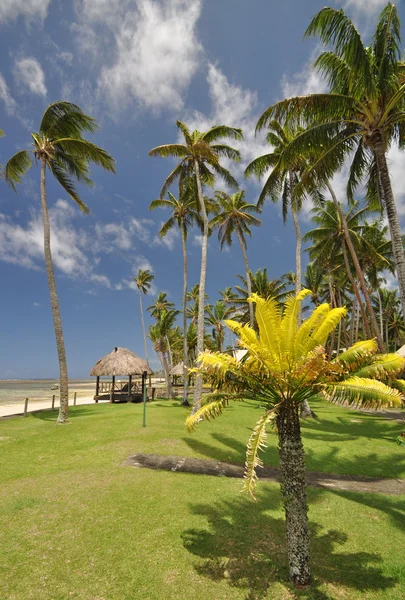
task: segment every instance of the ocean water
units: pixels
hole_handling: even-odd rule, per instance
[[[33,401],[46,400],[51,399],[54,393],[57,401],[59,399],[59,390],[50,390],[53,385],[58,384],[57,380],[0,380],[0,405],[10,405],[23,402],[26,397]],[[93,379],[71,379],[69,382],[69,398],[72,398],[75,391],[78,397],[90,395],[95,393],[95,378]]]

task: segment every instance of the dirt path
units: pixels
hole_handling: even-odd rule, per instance
[[[212,460],[148,454],[136,454],[129,457],[124,464],[129,466],[159,470],[241,478],[243,477],[244,470],[243,466]],[[374,478],[332,474],[319,472],[307,472],[307,482],[309,486],[358,492],[377,493],[388,495],[405,495],[405,480],[395,479]],[[258,470],[259,479],[276,482],[280,482],[280,470],[276,467],[264,467]]]

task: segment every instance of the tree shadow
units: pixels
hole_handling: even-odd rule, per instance
[[[86,407],[74,406],[69,407],[68,420],[73,420],[76,418],[81,417],[92,416],[98,412],[98,409],[93,407],[92,405],[86,405]],[[50,409],[46,409],[35,411],[28,413],[35,418],[45,421],[52,421],[56,422],[58,417],[59,407],[54,410]]]
[[[256,502],[243,497],[230,501],[220,501],[213,504],[200,504],[191,506],[191,513],[207,518],[207,527],[200,529],[188,529],[182,533],[183,547],[200,559],[194,566],[198,574],[214,581],[227,581],[230,587],[246,590],[245,600],[259,600],[266,597],[273,586],[283,584],[295,598],[305,598],[309,600],[332,600],[330,596],[321,589],[323,582],[363,592],[371,590],[387,590],[395,585],[398,580],[384,575],[381,568],[382,558],[378,553],[356,552],[344,552],[342,548],[349,537],[345,534],[334,530],[324,531],[318,523],[311,523],[311,560],[314,572],[314,583],[306,590],[297,590],[289,583],[285,541],[285,520],[268,514],[269,509],[278,509],[280,505],[279,489],[267,487],[265,494]],[[319,498],[323,492],[316,491]]]

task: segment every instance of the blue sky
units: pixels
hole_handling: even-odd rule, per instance
[[[131,281],[138,268],[150,268],[155,276],[153,294],[144,300],[148,307],[157,291],[165,291],[179,306],[182,290],[182,262],[180,238],[172,234],[162,241],[156,235],[167,213],[148,209],[173,165],[169,160],[147,157],[152,146],[177,141],[177,118],[201,130],[217,123],[244,128],[245,139],[240,145],[242,163],[231,168],[251,202],[257,201],[258,184],[243,180],[243,167],[266,148],[262,138],[253,136],[256,119],[267,106],[282,97],[324,90],[324,83],[309,67],[317,51],[316,41],[301,41],[310,18],[325,4],[325,0],[286,0],[277,3],[266,0],[149,0],[2,0],[0,7],[0,126],[7,136],[0,140],[0,163],[4,163],[17,150],[30,145],[30,132],[36,130],[46,105],[59,99],[72,100],[97,119],[102,128],[93,141],[108,150],[117,161],[117,176],[93,169],[94,188],[80,190],[92,212],[90,216],[83,215],[61,189],[48,177],[48,194],[53,230],[52,247],[65,336],[70,377],[86,377],[94,362],[117,346],[125,346],[143,356],[143,347],[138,296]],[[57,377],[58,368],[46,277],[43,262],[38,170],[33,168],[16,194],[0,180],[0,276],[3,283],[0,298],[1,331],[0,378]],[[267,267],[271,278],[294,269],[295,244],[291,219],[284,227],[278,205],[265,204],[261,228],[255,230],[247,251],[252,270]],[[219,290],[236,283],[235,273],[243,273],[243,260],[237,243],[227,252],[221,252],[214,236],[209,245],[207,292],[214,302]],[[370,31],[385,2],[380,0],[351,0],[341,5],[330,0],[330,6],[344,7],[364,34]],[[401,216],[405,215],[405,191],[402,155],[394,148],[390,157],[391,174]],[[197,230],[189,236],[190,286],[198,282],[200,250]],[[344,172],[334,182],[339,193],[344,187]],[[303,229],[308,228],[308,207],[301,217]],[[405,9],[399,4],[400,15],[405,22]]]

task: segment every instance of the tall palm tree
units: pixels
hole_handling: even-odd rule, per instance
[[[305,474],[305,458],[299,416],[299,407],[303,400],[321,396],[328,400],[361,407],[402,406],[404,383],[395,379],[405,367],[405,359],[398,355],[376,355],[377,345],[374,340],[359,343],[330,361],[323,350],[330,333],[334,330],[346,312],[345,308],[332,308],[324,304],[315,309],[310,317],[299,326],[297,317],[302,300],[312,292],[303,289],[297,297],[288,299],[282,312],[275,300],[266,300],[254,295],[259,333],[234,321],[227,321],[227,325],[239,336],[239,345],[247,351],[245,359],[239,362],[227,354],[205,352],[200,357],[200,368],[216,390],[198,412],[187,419],[186,424],[190,431],[203,419],[210,420],[220,416],[228,406],[230,400],[238,401],[248,398],[257,403],[263,410],[249,439],[246,452],[244,489],[254,496],[258,467],[264,465],[258,453],[265,447],[268,438],[266,429],[271,422],[276,422],[280,468],[282,479],[281,491],[286,515],[287,551],[290,579],[297,587],[308,586],[311,581],[308,516]]]
[[[236,161],[240,161],[240,152],[231,147],[218,141],[225,138],[239,140],[243,138],[242,130],[222,125],[213,127],[206,132],[190,131],[187,126],[180,121],[176,123],[184,138],[184,144],[168,144],[156,147],[149,152],[149,156],[174,157],[181,159],[179,163],[168,176],[162,188],[160,197],[163,198],[168,188],[179,178],[181,184],[188,176],[195,176],[199,208],[203,225],[203,234],[201,260],[199,311],[197,328],[198,334],[198,353],[204,350],[204,306],[209,228],[208,218],[205,200],[203,194],[203,185],[214,186],[215,176],[220,176],[228,186],[238,189],[238,185],[233,176],[220,163],[220,158],[225,157]],[[202,392],[202,375],[197,375],[194,399],[194,407],[199,408]]]
[[[368,199],[382,201],[386,211],[389,225],[403,311],[405,318],[405,259],[397,208],[394,197],[387,162],[387,153],[392,143],[397,142],[401,149],[405,141],[405,96],[404,65],[401,58],[400,23],[396,7],[389,2],[380,14],[371,44],[365,45],[355,26],[343,11],[332,8],[324,8],[315,15],[306,32],[306,37],[319,36],[323,45],[333,48],[324,52],[316,59],[315,66],[326,78],[330,86],[330,93],[316,94],[284,100],[268,108],[262,116],[258,124],[259,129],[274,119],[292,123],[308,122],[312,125],[294,141],[289,150],[289,161],[303,153],[307,149],[322,146],[323,150],[302,176],[301,182],[306,186],[318,187],[320,178],[331,177],[343,164],[348,157],[352,156],[347,196],[352,199],[354,190],[367,174],[368,178]]]
[[[144,342],[144,348],[146,361],[149,367],[146,332],[145,328],[143,307],[142,296],[146,294],[150,290],[154,277],[150,270],[146,269],[146,270],[139,269],[137,275],[133,277],[136,284],[139,292],[140,308],[142,327]]]
[[[157,297],[155,301],[146,309],[150,313],[152,317],[158,320],[160,315],[164,311],[168,311],[174,308],[175,304],[167,299],[167,292],[159,292]]]
[[[256,293],[262,297],[267,299],[272,298],[281,303],[286,297],[289,292],[288,285],[285,275],[271,280],[268,279],[267,268],[259,269],[254,273],[249,271],[252,293]],[[248,299],[251,295],[248,290],[246,278],[241,275],[237,275],[242,285],[236,285],[235,288],[238,297],[233,300],[235,307],[240,309],[238,319],[244,323],[248,323],[250,316],[248,308],[249,304]],[[256,321],[254,326],[257,327]]]
[[[84,113],[81,108],[69,102],[59,101],[49,106],[43,114],[38,131],[31,134],[33,142],[31,149],[18,151],[6,164],[4,173],[6,181],[16,191],[16,185],[32,166],[32,154],[35,158],[35,162],[40,168],[40,187],[44,234],[44,254],[59,363],[60,377],[60,408],[58,418],[58,423],[68,422],[68,377],[66,356],[60,311],[51,252],[50,226],[48,210],[46,186],[46,175],[47,169],[84,213],[88,214],[89,210],[80,197],[75,186],[76,181],[91,186],[90,171],[90,164],[93,163],[110,172],[115,172],[113,158],[104,150],[82,137],[84,132],[95,133],[98,128],[96,121]]]
[[[169,208],[171,215],[161,228],[159,235],[163,237],[176,226],[181,230],[183,258],[183,294],[182,298],[183,312],[183,399],[182,404],[188,407],[188,355],[187,332],[187,313],[186,309],[187,301],[188,273],[186,240],[187,242],[188,229],[193,225],[194,221],[199,219],[197,208],[196,196],[194,192],[194,187],[190,180],[180,187],[178,200],[169,190],[169,199],[160,199],[152,201],[150,205],[150,210],[160,207]]]
[[[257,214],[261,212],[257,206],[246,202],[245,197],[245,191],[243,190],[230,195],[221,191],[217,191],[214,195],[218,202],[219,206],[219,213],[212,218],[210,222],[210,228],[218,227],[218,236],[222,249],[225,244],[231,247],[233,234],[236,233],[240,245],[244,260],[247,286],[249,297],[252,291],[249,266],[246,251],[246,235],[251,236],[251,226],[261,226],[261,221],[251,213]],[[254,308],[252,303],[249,303],[250,326],[254,327]]]
[[[260,179],[270,170],[258,199],[258,206],[262,207],[267,197],[276,202],[282,197],[282,211],[284,223],[286,222],[288,211],[291,209],[296,236],[296,277],[295,282],[296,294],[300,291],[302,278],[301,259],[302,237],[298,217],[302,203],[302,199],[293,195],[293,190],[299,179],[300,173],[304,170],[307,160],[304,156],[297,157],[294,163],[286,164],[284,160],[284,152],[295,138],[302,130],[302,128],[293,128],[287,125],[282,126],[278,121],[274,120],[268,124],[268,131],[266,135],[267,142],[272,146],[272,151],[253,160],[247,167],[245,171],[246,178],[253,175]]]

